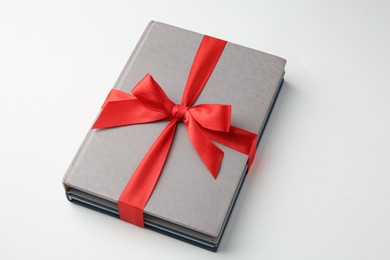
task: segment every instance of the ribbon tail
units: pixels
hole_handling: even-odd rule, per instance
[[[118,207],[120,218],[123,220],[142,227],[144,226],[144,220],[143,211],[145,206],[151,195],[160,175],[166,160],[174,136],[177,120],[172,120],[166,127],[150,148],[128,182],[118,201]]]
[[[248,172],[252,164],[255,156],[257,146],[257,142],[258,136],[253,133],[237,127],[231,126],[229,132],[224,132],[214,131],[209,129],[203,128],[202,129],[207,136],[213,140],[226,146],[230,148],[245,154],[249,156],[248,161]]]
[[[193,118],[189,117],[184,120],[189,138],[195,149],[208,169],[211,173],[215,179],[217,178],[221,163],[223,158],[224,152],[214,144],[203,130],[205,128],[201,128]]]

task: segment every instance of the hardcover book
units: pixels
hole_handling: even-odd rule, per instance
[[[143,221],[145,227],[213,251],[217,250],[237,197],[246,175],[248,166],[248,155],[216,142],[212,142],[224,153],[217,176],[212,176],[188,136],[185,124],[178,122],[167,158],[152,192],[143,209]],[[123,191],[145,155],[169,122],[162,120],[152,122],[89,130],[82,144],[63,178],[63,182],[67,198],[71,201],[119,218],[118,202]],[[193,104],[227,104],[231,106],[231,118],[230,124],[256,134],[261,137],[283,82],[285,60],[276,56],[227,42],[203,89]],[[173,103],[179,103],[196,55],[204,35],[162,23],[152,21],[148,25],[113,88],[114,90],[129,93],[147,75],[151,75]]]

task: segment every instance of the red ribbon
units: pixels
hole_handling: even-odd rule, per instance
[[[169,152],[177,124],[180,120],[185,123],[189,138],[198,154],[213,176],[217,178],[224,152],[214,144],[213,140],[249,156],[248,170],[253,160],[256,147],[257,135],[247,131],[230,125],[231,113],[231,106],[219,104],[204,104],[192,106],[203,89],[220,57],[227,42],[208,36],[204,36],[193,62],[180,104],[173,103],[154,79],[148,74],[138,83],[130,93],[112,89],[103,105],[101,113],[92,128],[105,128],[152,122],[162,120],[171,120],[150,148],[136,169],[119,198],[118,204],[119,214],[121,219],[139,226],[144,226],[143,210],[158,180]]]

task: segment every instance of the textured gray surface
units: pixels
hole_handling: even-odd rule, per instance
[[[0,146],[2,187],[0,191],[1,216],[0,227],[0,259],[37,259],[41,260],[90,259],[228,260],[246,259],[331,260],[390,260],[390,159],[390,91],[388,75],[390,56],[390,1],[286,1],[247,1],[243,2],[202,0],[190,1],[167,0],[163,1],[0,1],[0,47],[1,125]],[[286,80],[260,145],[252,172],[247,176],[217,255],[66,202],[60,181],[92,123],[105,96],[117,79],[137,41],[151,18],[160,20],[280,55],[287,59]]]
[[[218,178],[215,181],[201,161],[190,143],[183,124],[179,124],[168,158],[161,176],[145,209],[145,213],[212,236],[218,236],[247,161],[247,156],[220,145],[225,154]],[[260,129],[279,81],[284,71],[285,61],[278,57],[233,44],[228,43],[211,77],[196,103],[223,103],[232,105],[232,124],[257,133]],[[130,176],[148,149],[168,122],[153,123],[100,130],[90,130],[80,149],[68,170],[64,180],[66,184],[116,203]],[[149,25],[114,88],[129,92],[145,74],[150,73],[174,102],[179,103],[191,64],[203,35],[160,23],[154,22]]]

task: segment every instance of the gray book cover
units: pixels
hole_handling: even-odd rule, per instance
[[[157,184],[144,210],[145,226],[214,250],[218,247],[223,231],[245,175],[248,156],[217,143],[216,144],[225,152],[218,178],[214,179],[195,151],[188,138],[184,124],[179,122],[167,160]],[[117,203],[122,191],[136,168],[149,148],[168,122],[162,121],[151,123],[126,126],[100,130],[90,129],[87,135],[64,177],[63,183],[69,199],[117,215]],[[236,126],[255,133],[262,133],[283,78],[286,61],[279,57],[228,42],[211,76],[195,104],[232,104],[232,125]],[[148,73],[152,75],[173,102],[179,104],[190,68],[203,35],[165,24],[152,21],[147,27],[115,85],[113,88],[128,92]]]

